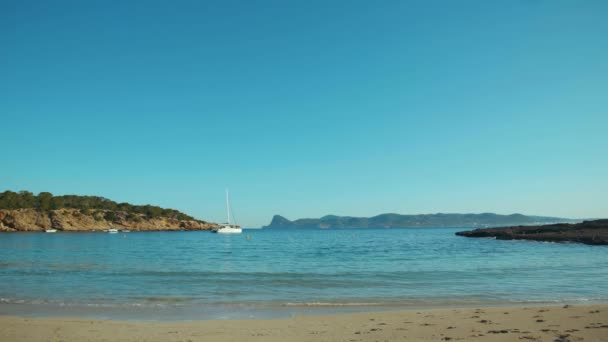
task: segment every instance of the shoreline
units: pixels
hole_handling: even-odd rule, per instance
[[[228,320],[253,320],[286,319],[298,316],[314,316],[356,314],[421,310],[466,310],[482,307],[486,308],[505,309],[529,307],[539,307],[556,308],[564,306],[608,306],[608,300],[570,300],[548,301],[501,302],[405,303],[289,303],[285,304],[265,303],[221,303],[201,304],[141,303],[125,304],[107,303],[85,304],[31,303],[9,302],[0,300],[0,317],[13,317],[49,319],[58,319],[76,317],[94,320],[109,320],[137,322],[176,322],[199,321]]]
[[[0,315],[0,340],[11,341],[38,341],[47,340],[78,341],[99,341],[103,340],[124,341],[140,340],[153,341],[199,341],[203,340],[226,341],[360,341],[429,340],[444,341],[455,340],[500,341],[525,340],[534,341],[608,341],[608,304],[581,305],[496,307],[485,307],[399,310],[323,315],[298,315],[282,319],[204,320],[160,322],[108,320],[62,317],[38,318]]]

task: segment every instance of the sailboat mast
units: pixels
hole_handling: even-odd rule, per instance
[[[227,222],[229,226],[230,224],[230,215],[229,198],[229,193],[227,188],[226,190],[226,200],[227,218]]]

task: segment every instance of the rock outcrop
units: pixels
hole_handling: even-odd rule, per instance
[[[479,229],[468,231],[457,232],[456,235],[468,237],[478,237],[495,238],[501,240],[528,240],[554,242],[573,242],[594,245],[608,245],[608,219],[602,219],[603,220],[584,221],[580,223],[572,224],[553,224],[537,226],[521,226]]]
[[[66,208],[62,209],[45,211],[27,208],[10,210],[0,209],[0,231],[10,232],[23,231],[41,231],[52,228],[62,231],[102,231],[109,228],[126,229],[134,231],[162,231],[185,230],[210,230],[219,226],[217,224],[196,220],[182,220],[164,217],[149,218],[142,214],[131,214],[121,211],[112,211],[97,209],[83,210]]]

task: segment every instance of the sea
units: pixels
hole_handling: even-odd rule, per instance
[[[587,304],[608,302],[608,246],[467,238],[454,235],[460,228],[360,229],[247,229],[238,235],[219,235],[204,231],[107,233],[0,233],[0,315],[37,316],[62,316],[151,321],[183,320],[272,318],[297,315],[423,308],[470,307],[487,306]]]

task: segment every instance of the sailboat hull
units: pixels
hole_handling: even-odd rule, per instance
[[[223,227],[213,231],[216,233],[221,234],[238,234],[242,233],[242,229],[241,228],[229,227]]]

